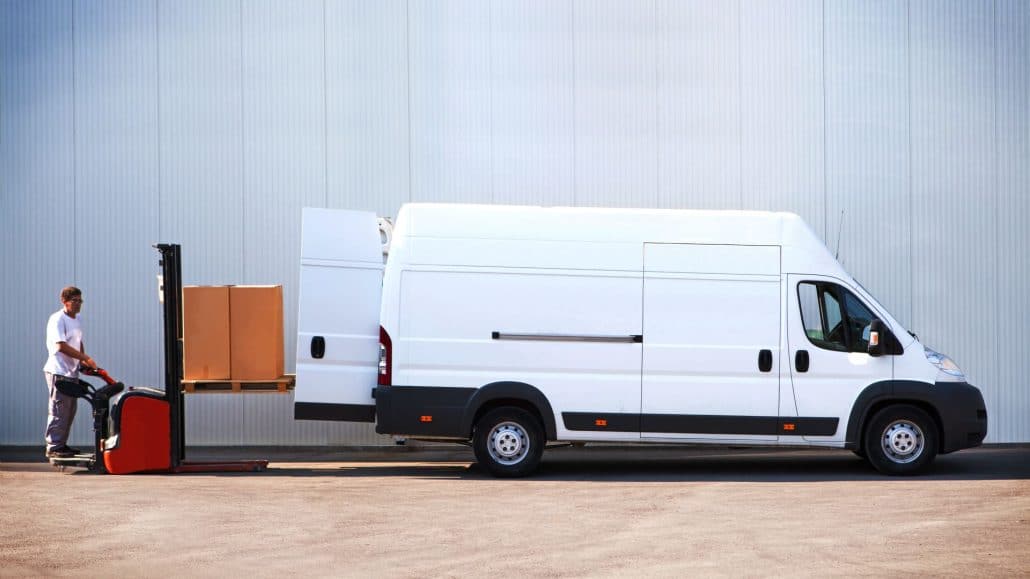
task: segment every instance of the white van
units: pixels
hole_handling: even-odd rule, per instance
[[[980,445],[988,429],[983,397],[950,359],[923,346],[844,270],[809,227],[795,214],[766,212],[651,210],[407,204],[399,212],[384,268],[383,233],[373,213],[304,209],[297,356],[295,419],[375,421],[377,432],[421,439],[471,442],[478,461],[495,476],[525,476],[537,467],[546,444],[554,442],[639,442],[838,447],[852,449],[885,474],[912,474],[926,469],[937,454]]]

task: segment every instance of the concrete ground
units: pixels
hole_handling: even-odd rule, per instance
[[[71,469],[60,473],[38,459],[42,450],[0,449],[0,576],[147,576],[282,575],[424,577],[453,576],[824,576],[828,575],[917,576],[1030,576],[1030,446],[976,448],[938,458],[933,474],[916,478],[883,478],[847,451],[776,451],[667,448],[597,448],[549,450],[537,477],[496,481],[474,465],[468,451],[412,450],[361,452],[256,449],[190,450],[192,460],[265,457],[274,461],[267,472],[252,474],[98,476]]]

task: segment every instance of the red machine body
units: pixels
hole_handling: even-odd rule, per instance
[[[107,472],[113,474],[125,474],[161,471],[166,472],[172,469],[170,452],[171,438],[169,405],[161,391],[137,389],[128,391],[112,402],[111,409],[110,428],[108,441],[114,445],[104,450],[103,459]]]

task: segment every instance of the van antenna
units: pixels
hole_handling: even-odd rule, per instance
[[[835,259],[839,260],[839,253],[841,237],[842,227],[843,229],[844,216],[845,212],[842,208],[841,215],[839,224],[837,244],[836,243]]]

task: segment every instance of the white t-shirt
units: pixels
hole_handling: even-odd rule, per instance
[[[69,357],[59,351],[58,342],[64,342],[74,348],[81,350],[82,342],[82,330],[80,320],[69,316],[63,310],[59,310],[50,316],[47,324],[46,335],[46,344],[49,355],[43,370],[50,373],[74,378],[78,377],[79,360]]]

